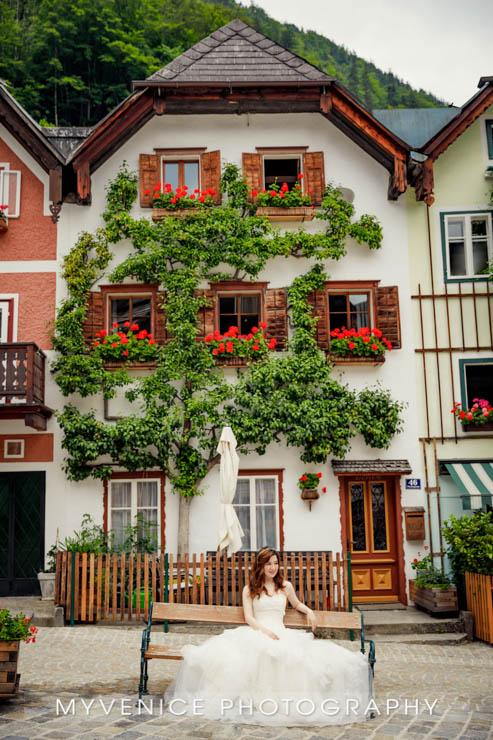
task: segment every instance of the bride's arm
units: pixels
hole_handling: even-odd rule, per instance
[[[253,617],[253,606],[248,585],[245,585],[242,594],[242,602],[245,620],[249,626],[256,630],[261,631],[273,639],[278,640],[278,636],[273,632],[264,626],[257,620]]]
[[[298,611],[307,615],[307,620],[310,627],[313,632],[317,625],[316,621],[315,616],[312,610],[304,604],[297,598],[296,594],[292,585],[289,581],[286,581],[284,585],[286,596],[293,608]]]

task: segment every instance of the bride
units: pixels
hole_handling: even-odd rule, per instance
[[[315,613],[298,599],[290,582],[284,580],[280,571],[278,554],[270,548],[263,548],[257,554],[249,585],[245,586],[242,593],[244,616],[248,626],[227,630],[198,646],[186,645],[183,649],[183,660],[176,680],[167,690],[165,698],[169,703],[169,711],[181,716],[264,725],[329,725],[363,721],[369,700],[368,664],[361,652],[352,652],[328,640],[315,640],[312,633],[285,628],[283,622],[287,603],[307,616],[307,622],[313,632],[316,626]]]

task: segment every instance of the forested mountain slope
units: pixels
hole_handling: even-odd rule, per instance
[[[36,120],[56,125],[87,126],[97,121],[130,93],[132,80],[145,78],[217,28],[238,17],[266,35],[336,78],[370,108],[435,106],[444,104],[428,93],[416,91],[389,72],[385,72],[313,31],[301,31],[296,26],[277,22],[256,6],[244,6],[231,0],[49,0],[0,0],[0,77],[6,81],[11,92]]]

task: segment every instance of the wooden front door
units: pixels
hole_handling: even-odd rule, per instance
[[[397,548],[394,479],[383,480],[347,480],[346,503],[347,529],[352,568],[352,588],[353,602],[384,602],[399,601],[399,573]]]

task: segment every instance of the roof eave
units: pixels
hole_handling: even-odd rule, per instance
[[[176,81],[163,79],[162,81],[154,80],[139,80],[133,81],[133,89],[147,88],[194,88],[201,87],[205,88],[260,87],[270,87],[274,86],[281,87],[321,87],[332,83],[335,79],[327,77],[326,79],[303,80],[297,81],[281,81],[278,79],[270,81],[232,81],[228,80],[220,81],[206,81],[202,80],[192,81]]]

